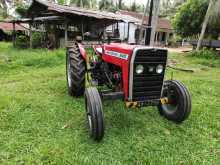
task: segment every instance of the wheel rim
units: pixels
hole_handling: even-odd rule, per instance
[[[166,113],[170,114],[174,113],[178,110],[179,100],[177,91],[171,88],[169,89],[167,89],[164,93],[164,97],[167,97],[169,101],[168,101],[169,103],[162,105],[163,110],[167,112]]]
[[[70,70],[71,68],[70,63],[68,58],[67,70],[67,74],[68,84],[70,88],[72,84],[71,75],[71,71]]]

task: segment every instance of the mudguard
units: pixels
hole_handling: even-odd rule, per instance
[[[94,51],[97,55],[102,55],[103,53],[103,47],[100,45],[93,45],[92,47]]]

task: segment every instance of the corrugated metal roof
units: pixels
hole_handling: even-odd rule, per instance
[[[105,11],[99,11],[88,9],[72,6],[66,6],[60,5],[53,3],[47,1],[47,2],[40,0],[33,0],[32,4],[30,8],[34,8],[34,5],[37,3],[42,5],[46,7],[47,7],[48,11],[56,12],[60,13],[73,14],[81,16],[92,17],[98,19],[105,19],[117,21],[131,22],[135,22],[135,23],[139,21],[139,20],[133,17],[129,16],[123,16],[119,14],[114,13]]]

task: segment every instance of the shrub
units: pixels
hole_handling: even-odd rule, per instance
[[[28,37],[24,35],[20,35],[16,37],[16,42],[15,40],[16,47],[21,48],[27,48],[29,45],[29,37]]]
[[[191,56],[207,59],[216,59],[217,57],[217,53],[215,51],[206,49],[203,49],[199,51],[194,51],[190,53],[190,57]]]
[[[172,37],[168,40],[168,46],[170,47],[177,48],[179,46],[177,42],[176,38]]]
[[[32,44],[33,48],[42,48],[42,46],[43,34],[39,32],[33,32],[32,37]]]

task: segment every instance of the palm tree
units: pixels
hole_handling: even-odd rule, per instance
[[[220,12],[219,7],[220,9],[220,0],[209,0],[209,5],[204,19],[201,32],[197,46],[197,47],[196,51],[200,50],[202,42],[203,39],[206,31],[207,26],[210,20],[213,20],[210,18],[217,18],[219,16]]]

